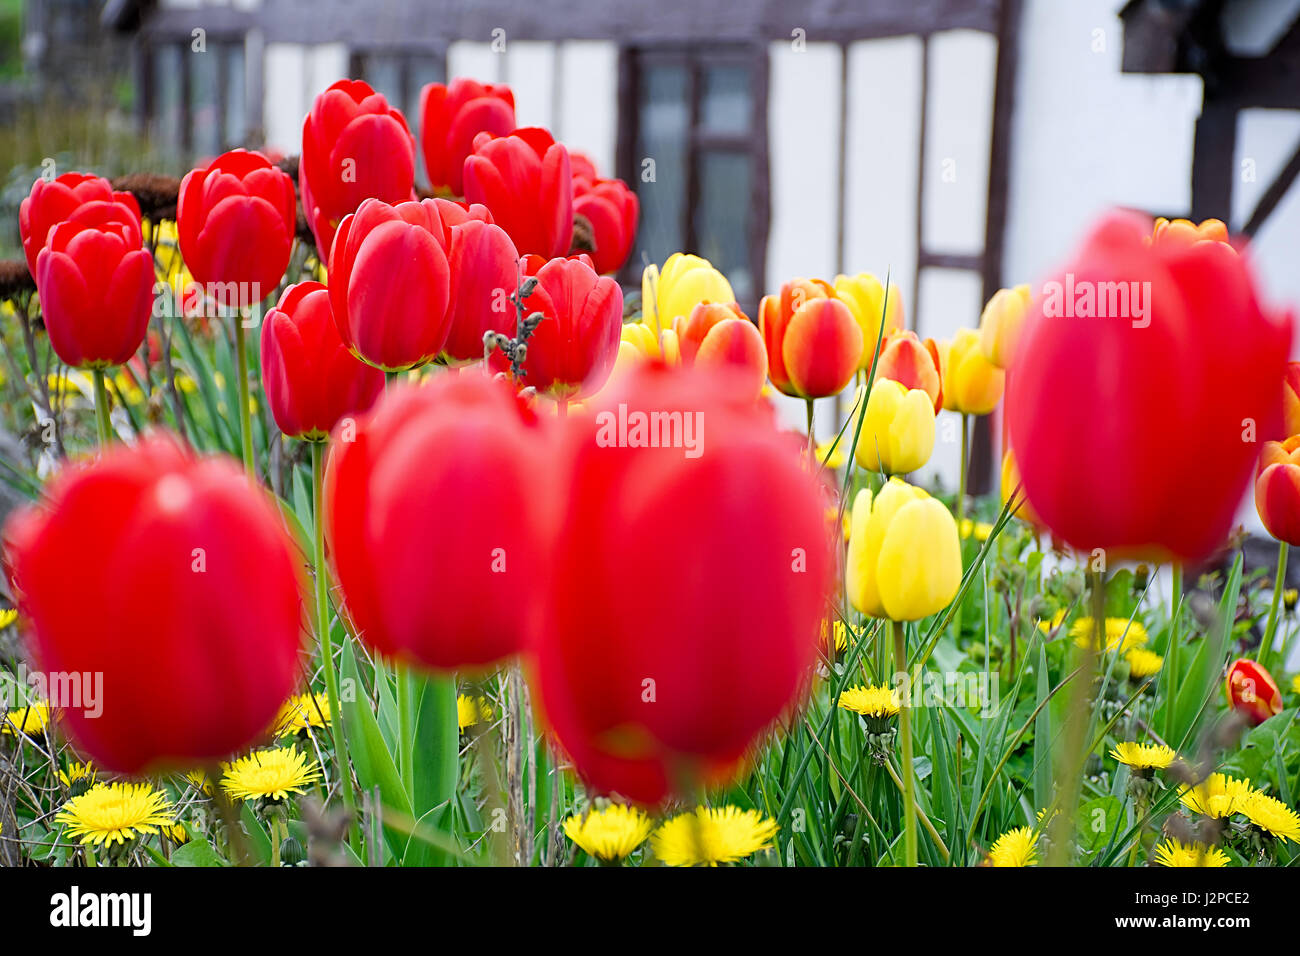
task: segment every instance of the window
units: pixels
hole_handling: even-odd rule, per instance
[[[354,49],[351,54],[350,77],[363,80],[386,98],[390,104],[401,110],[416,141],[416,170],[418,179],[425,179],[422,150],[419,144],[420,113],[419,109],[421,90],[430,83],[446,83],[446,69],[445,52],[425,46],[413,48],[390,48]]]
[[[245,145],[248,134],[245,85],[245,52],[242,38],[216,38],[207,36],[204,50],[193,50],[191,37],[151,42],[144,52],[149,81],[145,86],[145,117],[149,136],[155,147],[181,157],[211,157],[234,147]]]
[[[767,59],[762,47],[716,47],[628,48],[623,54],[620,103],[619,171],[638,195],[642,213],[636,241],[622,279],[636,286],[645,261],[660,264],[674,251],[687,251],[706,257],[730,279],[739,303],[752,315],[763,290],[765,253],[769,209],[766,110]]]

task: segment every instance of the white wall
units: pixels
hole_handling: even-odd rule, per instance
[[[302,126],[314,98],[339,79],[347,76],[348,50],[344,43],[331,43],[312,46],[290,43],[268,43],[265,47],[265,75],[263,108],[267,145],[294,156],[300,151]]]

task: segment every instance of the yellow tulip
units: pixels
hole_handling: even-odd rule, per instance
[[[874,498],[869,488],[860,490],[854,501],[846,568],[846,584],[850,600],[859,611],[872,617],[887,617],[896,621],[917,620],[939,612],[955,598],[963,575],[957,525],[948,509],[921,489],[892,477]]]
[[[1032,298],[1028,285],[1019,285],[1009,289],[1002,289],[995,293],[985,306],[980,318],[980,349],[986,359],[994,365],[1004,370],[1011,367],[1022,329]]]
[[[863,333],[863,350],[859,365],[860,370],[866,370],[872,361],[880,331],[882,313],[885,308],[885,286],[875,275],[863,272],[854,276],[838,275],[834,283],[835,296],[849,308]],[[888,311],[885,315],[884,336],[901,329],[904,321],[903,302],[900,288],[892,281],[889,285]]]
[[[664,362],[669,365],[676,365],[681,363],[680,341],[676,329],[664,329],[660,336],[659,342]]]
[[[736,300],[729,281],[705,259],[694,255],[675,253],[667,259],[662,269],[650,264],[643,272],[642,289],[643,322],[656,332],[671,328],[675,319],[689,316],[695,305],[705,301],[727,304]]]
[[[873,385],[865,410],[865,416],[854,453],[858,464],[871,471],[888,474],[902,474],[917,470],[929,460],[935,443],[935,411],[929,395],[922,389],[907,389],[898,382],[888,379],[878,379]],[[861,407],[861,389],[855,407]]]
[[[1020,485],[1021,481],[1019,469],[1012,450],[1008,449],[1004,455],[1002,464],[1000,489],[1002,502],[1005,504]],[[1023,487],[1020,487],[1018,496],[1019,506],[1014,516],[1030,524],[1041,525],[1041,520],[1028,501],[1024,493]]]
[[[625,344],[630,346],[644,357],[649,358],[660,357],[659,344],[655,332],[644,323],[626,323],[622,326],[621,335],[621,345]]]
[[[953,341],[938,343],[938,348],[942,373],[943,408],[963,414],[984,415],[992,411],[1002,397],[1005,380],[1005,372],[991,363],[981,351],[979,334],[970,328],[959,329]]]

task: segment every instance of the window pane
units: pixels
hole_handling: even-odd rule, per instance
[[[189,51],[186,55],[187,65],[190,71],[190,97],[191,151],[197,158],[210,158],[219,153],[222,129],[217,107],[218,61],[220,47],[211,52]]]
[[[684,66],[648,66],[642,73],[638,110],[639,128],[633,181],[640,203],[640,226],[631,258],[635,269],[644,252],[652,262],[661,264],[671,252],[682,251],[684,246],[683,217],[686,201],[690,118],[688,74]],[[645,160],[653,160],[653,181],[647,182],[649,165]]]
[[[232,148],[243,145],[247,134],[245,91],[245,66],[244,49],[242,43],[233,43],[226,47],[225,88],[224,146]]]
[[[702,72],[702,85],[700,109],[700,123],[702,131],[709,133],[728,134],[745,134],[750,130],[753,104],[752,99],[750,70],[744,66],[706,67]]]
[[[175,45],[159,46],[153,50],[151,91],[153,98],[151,124],[151,135],[158,149],[175,154],[180,148],[180,72],[182,63],[180,48]]]
[[[398,57],[386,54],[367,54],[363,61],[363,77],[369,85],[384,96],[392,106],[402,107],[403,100],[402,95],[400,61]]]
[[[415,135],[420,123],[419,112],[420,94],[424,86],[436,82],[445,82],[445,71],[439,58],[429,55],[413,55],[410,60],[408,66],[410,73],[410,87],[408,100],[403,108],[409,125]]]
[[[693,214],[698,254],[708,259],[728,277],[739,302],[751,307],[755,296],[755,282],[749,252],[751,221],[753,174],[753,159],[749,154],[735,152],[707,151],[699,153],[697,171],[699,180],[698,203]]]

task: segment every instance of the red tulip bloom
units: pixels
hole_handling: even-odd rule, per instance
[[[842,391],[856,373],[863,346],[862,332],[848,307],[834,296],[833,289],[823,280],[794,279],[784,284],[778,296],[765,295],[760,304],[759,324],[766,347],[770,378],[777,389],[788,395],[812,399],[830,396]]]
[[[588,178],[574,173],[573,184],[574,193],[573,213],[586,219],[590,225],[593,250],[589,252],[598,273],[613,274],[623,266],[631,250],[637,227],[639,204],[635,193],[621,180]]]
[[[505,136],[516,128],[514,96],[509,86],[484,84],[472,79],[461,77],[452,80],[450,85],[435,83],[425,86],[420,94],[421,144],[427,173],[432,187],[448,189],[457,196],[464,195],[463,178],[464,161],[473,151],[475,137],[483,131],[493,136]]]
[[[47,674],[83,675],[83,696],[91,675],[103,675],[98,701],[58,700],[76,747],[106,770],[136,775],[213,764],[261,738],[298,678],[302,610],[299,566],[302,561],[273,506],[232,460],[215,457],[199,458],[168,437],[154,437],[134,447],[115,445],[91,464],[69,466],[48,485],[44,504],[18,512],[5,527],[7,559],[21,611],[31,627],[25,636],[38,666]],[[87,542],[93,542],[94,560],[85,561]]]
[[[43,317],[52,347],[64,363],[77,368],[99,368],[126,363],[143,343],[153,304],[154,270],[150,254],[141,247],[139,224],[121,223],[115,216],[126,207],[104,202],[99,211],[109,214],[110,221],[98,226],[68,221],[54,227],[38,257],[36,277]]]
[[[565,255],[570,249],[573,231],[573,194],[569,156],[564,146],[555,142],[548,131],[538,128],[521,128],[506,136],[493,138],[490,133],[481,133],[474,139],[474,152],[464,162],[464,190],[468,200],[486,205],[493,215],[494,221],[506,231],[521,254],[535,254],[551,258]]]
[[[820,622],[832,583],[834,552],[820,485],[800,463],[797,446],[776,429],[770,410],[737,396],[724,371],[708,377],[649,363],[632,370],[595,415],[569,419],[565,460],[570,483],[552,580],[553,619],[536,653],[539,699],[551,729],[591,788],[650,805],[728,777],[767,729],[796,703],[816,661]]]
[[[519,283],[519,255],[506,232],[491,222],[469,219],[462,223],[451,226],[448,257],[452,286],[448,308],[450,331],[443,353],[454,362],[482,360],[484,333],[494,331],[513,337],[517,328],[516,307],[509,297],[517,290]]]
[[[367,200],[340,224],[328,266],[330,299],[339,333],[347,348],[368,363],[389,371],[411,368],[431,360],[441,351],[450,331],[448,308],[451,281],[445,249],[449,233],[438,201],[406,202],[393,206],[376,199]]]
[[[94,175],[73,172],[62,175],[52,181],[37,179],[28,197],[23,200],[19,209],[20,234],[29,271],[36,277],[38,255],[47,243],[50,230],[63,221],[104,222],[106,215],[124,224],[133,222],[138,234],[140,230],[140,209],[132,193],[113,190],[108,180]],[[118,210],[102,210],[100,205],[114,203],[126,208]],[[137,236],[134,244],[139,245],[142,240]],[[83,212],[83,207],[94,207]]]
[[[375,198],[391,204],[414,199],[415,145],[403,114],[362,80],[339,80],[316,98],[304,123],[299,171],[302,208],[312,229],[322,262],[329,258],[335,232],[343,218],[358,209],[364,199]]]
[[[1244,717],[1253,726],[1257,726],[1284,709],[1281,694],[1276,683],[1268,671],[1254,662],[1243,658],[1235,661],[1228,669],[1225,684],[1225,693],[1229,706]]]
[[[1290,545],[1300,547],[1300,435],[1293,435],[1284,442],[1264,442],[1255,487],[1255,500],[1257,512],[1265,528],[1273,537]]]
[[[510,387],[473,371],[440,375],[424,387],[394,389],[358,425],[353,441],[333,443],[325,480],[323,513],[332,561],[347,609],[362,641],[387,656],[439,669],[484,667],[520,650],[536,631],[550,577],[552,517],[547,475],[551,472],[539,423],[526,424]]]
[[[695,306],[688,318],[676,320],[675,326],[683,365],[705,368],[724,366],[742,373],[746,381],[745,394],[755,399],[759,397],[768,373],[767,354],[761,333],[734,302],[726,305],[705,302]]]
[[[1046,526],[1069,545],[1086,552],[1100,547],[1116,554],[1197,561],[1222,544],[1252,474],[1258,444],[1281,428],[1283,379],[1291,338],[1291,316],[1270,313],[1261,305],[1246,258],[1222,242],[1169,239],[1146,243],[1147,224],[1133,216],[1114,215],[1100,222],[1058,280],[1046,284],[1034,302],[1022,336],[1007,401],[1010,436],[1026,494]],[[1178,446],[1185,436],[1196,436],[1193,445]]]
[[[621,288],[613,279],[597,275],[586,256],[553,259],[543,264],[541,257],[529,256],[523,261],[524,274],[537,277],[538,283],[532,295],[525,300],[525,315],[540,311],[545,317],[527,341],[524,384],[563,399],[577,400],[596,393],[608,379],[618,352],[622,323],[623,300]],[[499,351],[493,353],[493,366],[504,370],[505,360]]]
[[[261,363],[263,384],[274,419],[284,435],[312,440],[323,440],[343,416],[368,410],[385,386],[384,372],[353,357],[341,340],[334,321],[327,288],[319,282],[304,282],[287,287],[277,306],[265,315],[261,335]]]
[[[177,230],[181,254],[192,275],[219,304],[238,307],[250,306],[274,293],[288,265],[296,228],[296,207],[292,179],[260,153],[237,149],[223,154],[205,167],[193,169],[182,179],[177,205]]]

